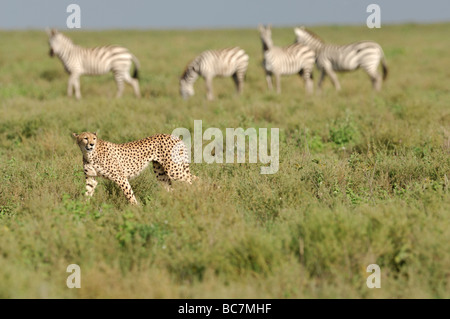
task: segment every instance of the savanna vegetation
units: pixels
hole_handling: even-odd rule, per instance
[[[118,44],[129,48],[141,61],[140,79],[142,98],[137,100],[128,85],[122,99],[115,99],[116,87],[111,75],[81,78],[82,101],[66,97],[67,76],[59,60],[48,56],[47,34],[43,31],[0,31],[0,228],[0,298],[450,298],[450,292],[450,93],[449,24],[419,25],[407,24],[371,29],[361,26],[328,26],[311,28],[326,41],[342,44],[363,39],[378,41],[384,49],[390,73],[380,93],[373,92],[367,75],[361,71],[338,75],[343,89],[337,93],[327,78],[322,94],[306,95],[302,80],[297,76],[282,77],[282,95],[267,91],[262,65],[262,49],[257,29],[174,31],[89,31],[65,32],[77,43],[86,47],[104,44]],[[192,164],[190,170],[202,180],[190,187],[178,182],[171,193],[159,185],[150,168],[131,183],[141,207],[131,207],[117,186],[102,179],[92,199],[86,202],[80,149],[72,141],[71,132],[96,131],[101,139],[121,143],[184,127],[193,132],[194,120],[203,120],[203,128],[280,128],[279,172],[272,175],[260,175],[261,164]],[[215,101],[205,100],[204,80],[199,79],[195,85],[196,95],[186,102],[178,95],[178,79],[187,63],[202,50],[237,45],[251,56],[243,97],[236,96],[232,79],[214,79]],[[66,285],[68,264],[78,264],[81,268],[81,289],[69,289]],[[377,263],[381,270],[381,289],[368,289],[366,267]],[[289,45],[294,39],[293,28],[274,28],[273,37],[275,45]]]

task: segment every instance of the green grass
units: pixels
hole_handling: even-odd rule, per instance
[[[129,86],[121,100],[114,99],[116,88],[112,76],[84,77],[81,81],[82,101],[76,101],[65,96],[68,77],[59,61],[48,56],[47,38],[44,31],[0,32],[0,264],[0,298],[450,298],[450,209],[449,180],[450,176],[449,41],[450,24],[422,25],[407,24],[373,29],[362,27],[318,27],[313,30],[328,42],[344,43],[365,39],[377,41],[384,48],[389,68],[389,76],[380,94],[373,93],[368,76],[361,71],[338,75],[343,89],[337,94],[327,78],[322,94],[306,97],[301,79],[296,76],[282,78],[282,95],[267,92],[263,71],[261,46],[257,30],[139,31],[66,32],[80,45],[119,44],[127,47],[140,59],[142,99],[135,99]],[[203,120],[203,128],[280,128],[280,169],[275,175],[259,175],[261,164],[191,164],[191,170],[203,180],[189,188],[179,182],[169,194],[158,184],[150,169],[131,182],[141,207],[130,207],[117,186],[101,179],[94,196],[89,202],[85,201],[81,154],[70,136],[71,132],[96,131],[102,139],[120,143],[183,127],[193,131],[194,120]],[[200,79],[195,85],[196,95],[186,102],[178,96],[178,79],[189,60],[204,49],[240,45],[251,57],[243,97],[236,97],[231,79],[214,79],[216,101],[206,102],[204,81]],[[367,265],[376,263],[381,267],[381,290],[366,287]],[[66,285],[68,264],[78,264],[81,268],[81,289],[69,289]],[[273,30],[275,45],[287,45],[294,40],[293,29]]]

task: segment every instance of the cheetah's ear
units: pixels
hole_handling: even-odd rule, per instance
[[[79,135],[75,133],[72,133],[72,137],[76,139],[77,139]]]
[[[97,136],[97,132],[93,132],[94,135]]]

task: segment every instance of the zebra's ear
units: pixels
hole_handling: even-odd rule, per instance
[[[264,30],[264,26],[261,24],[259,24],[258,27],[258,29],[260,32]]]
[[[58,33],[57,29],[51,28],[51,29],[47,27],[46,30],[47,35],[50,37],[51,37]]]
[[[272,25],[270,24],[267,25],[267,30],[271,30],[272,29]]]

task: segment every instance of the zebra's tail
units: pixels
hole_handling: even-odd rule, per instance
[[[384,54],[384,52],[381,60],[383,76],[383,81],[386,80],[388,73],[388,69],[386,61]]]
[[[131,54],[133,62],[134,62],[134,66],[135,66],[133,74],[132,78],[133,77],[135,79],[139,79],[139,72],[140,64],[137,58],[132,54]]]

